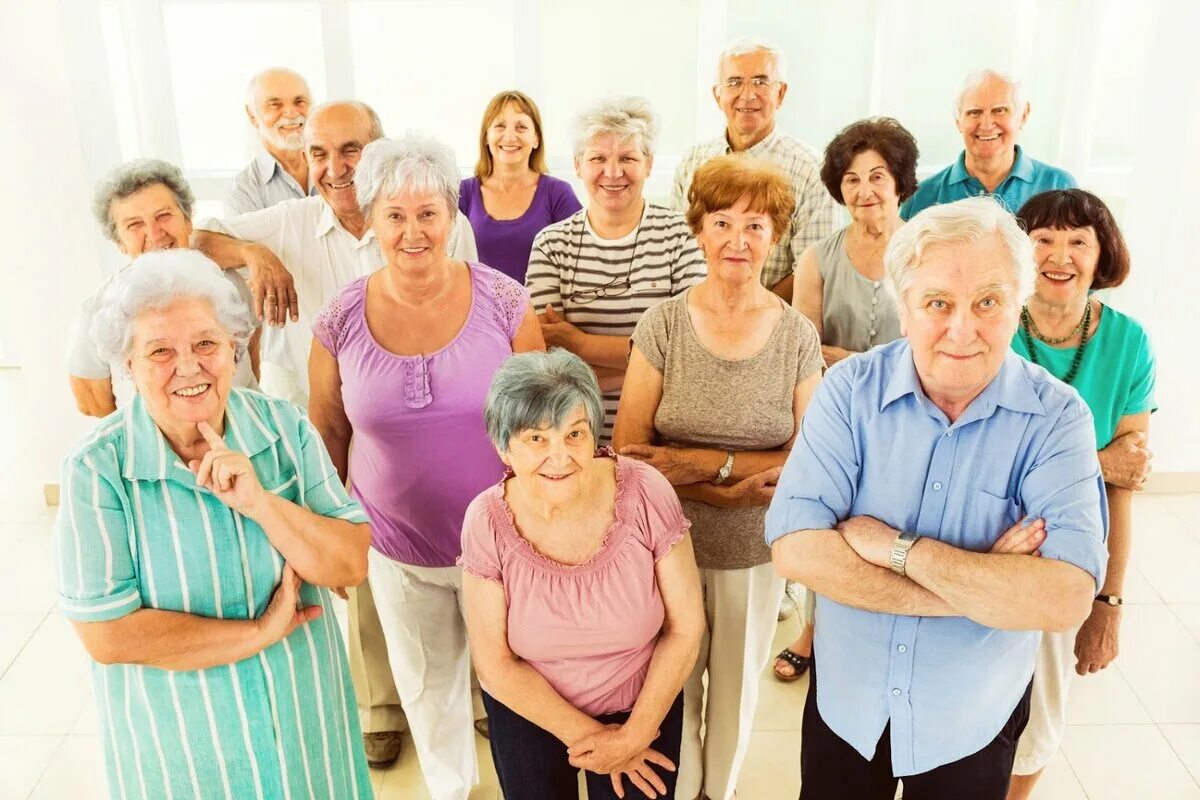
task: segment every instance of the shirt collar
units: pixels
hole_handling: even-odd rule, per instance
[[[1032,182],[1034,170],[1033,160],[1024,153],[1020,145],[1015,145],[1015,153],[1013,166],[1005,180],[1014,177],[1026,182]],[[973,178],[966,169],[965,162],[965,149],[950,169],[949,180],[951,184],[961,183]]]
[[[150,415],[141,396],[136,393],[131,402],[126,405],[124,419],[126,451],[121,473],[128,480],[170,480],[192,487],[196,486],[194,475],[171,449],[164,436]],[[273,446],[280,436],[267,426],[262,416],[249,400],[245,389],[234,387],[227,402],[225,439],[228,445],[251,458]]]
[[[1044,405],[1034,389],[1023,367],[1020,356],[1009,349],[997,375],[971,403],[954,424],[958,426],[991,416],[997,407],[1004,407],[1014,412],[1041,415],[1046,414]],[[894,357],[896,363],[882,395],[879,409],[881,413],[893,402],[911,393],[928,410],[936,409],[921,387],[912,356],[911,345],[906,341],[904,347],[898,350]]]
[[[264,187],[273,179],[276,170],[281,170],[282,168],[278,162],[266,149],[260,145],[254,159],[257,169],[257,176],[260,183]]]
[[[750,155],[758,155],[770,149],[781,135],[777,124],[763,139],[741,152]],[[730,154],[734,152],[731,147],[728,140],[728,129],[722,137],[721,142],[724,145],[724,154]]]
[[[336,229],[353,239],[353,235],[346,231],[327,202],[321,197],[321,212],[315,229],[315,238],[320,239]],[[356,239],[356,249],[374,241],[375,236],[373,231],[369,226],[362,239]]]

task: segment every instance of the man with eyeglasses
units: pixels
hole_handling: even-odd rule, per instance
[[[729,44],[719,57],[718,82],[713,88],[713,97],[729,121],[723,136],[695,146],[685,154],[676,171],[672,194],[672,208],[683,211],[687,204],[687,194],[696,169],[711,158],[730,153],[745,153],[766,159],[780,168],[793,184],[797,202],[790,229],[769,254],[761,278],[764,285],[790,302],[795,263],[807,247],[833,234],[838,223],[835,203],[820,179],[820,156],[811,146],[777,130],[775,118],[787,92],[785,56],[777,46],[760,38],[738,38]]]

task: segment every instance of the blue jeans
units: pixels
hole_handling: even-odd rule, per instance
[[[578,797],[577,778],[579,770],[569,764],[566,746],[554,735],[524,718],[483,691],[482,697],[489,721],[490,746],[503,797],[507,800],[574,800]],[[681,741],[684,696],[680,693],[660,725],[660,734],[651,747],[678,765]],[[613,800],[617,798],[608,776],[585,771],[589,800]],[[674,798],[676,773],[653,766],[668,789],[665,798]],[[629,712],[619,712],[595,718],[603,724],[624,723],[629,717]],[[643,793],[624,778],[625,798],[641,798]]]

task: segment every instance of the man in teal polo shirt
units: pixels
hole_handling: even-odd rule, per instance
[[[956,106],[956,125],[963,137],[965,149],[954,163],[921,182],[917,190],[900,208],[900,216],[906,220],[925,208],[983,194],[996,195],[1013,214],[1032,196],[1051,189],[1076,188],[1074,177],[1064,170],[1030,158],[1016,142],[1029,116],[1030,106],[1022,97],[1019,84],[994,70],[984,70],[968,75]]]

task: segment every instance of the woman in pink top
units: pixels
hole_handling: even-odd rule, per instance
[[[590,799],[622,797],[631,784],[649,797],[673,797],[683,715],[682,687],[698,654],[703,618],[698,577],[686,520],[672,486],[652,467],[595,447],[596,433],[603,428],[603,406],[595,374],[581,359],[563,349],[513,356],[497,371],[488,395],[485,416],[489,436],[509,470],[505,479],[478,496],[467,509],[461,535],[467,632],[489,719],[492,754],[505,798],[559,798],[576,796],[577,771],[585,769]]]

